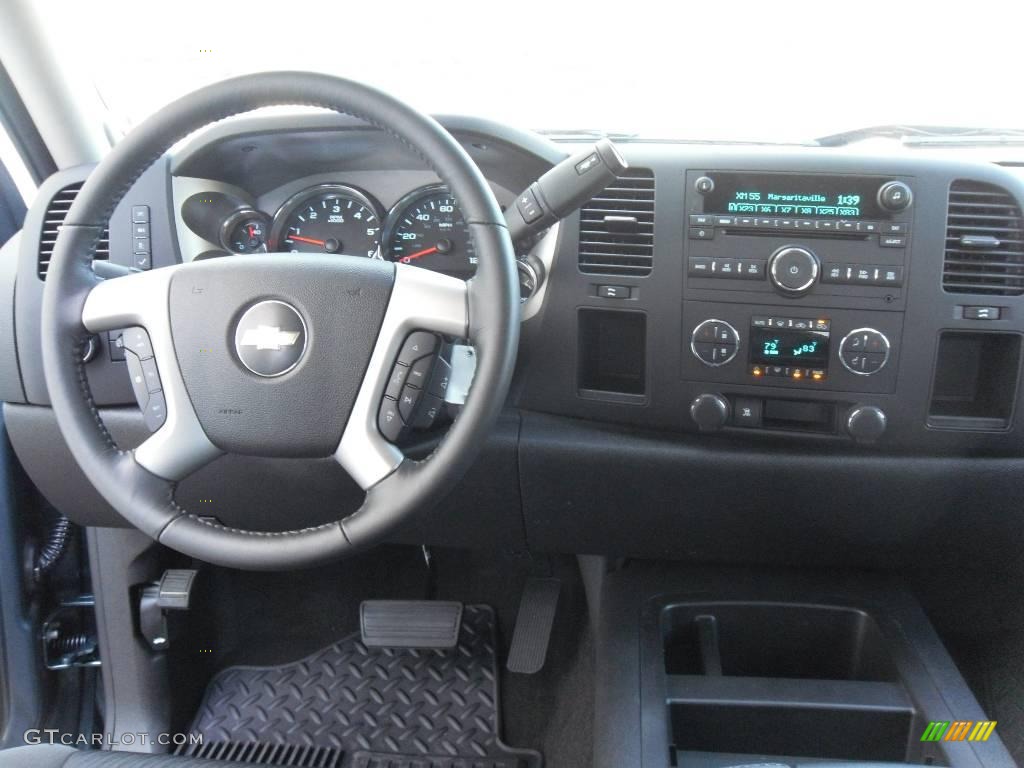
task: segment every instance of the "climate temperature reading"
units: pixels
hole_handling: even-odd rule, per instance
[[[389,218],[388,230],[385,236],[389,260],[422,267],[463,279],[471,278],[475,272],[477,259],[468,229],[454,197],[444,187],[430,187],[415,191],[398,202]]]
[[[808,368],[827,368],[829,356],[829,331],[823,331],[787,328],[761,327],[752,327],[751,332],[751,340],[750,363],[772,366],[800,366]],[[814,321],[795,321],[810,324]]]

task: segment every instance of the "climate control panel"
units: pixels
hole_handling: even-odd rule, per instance
[[[895,385],[898,345],[902,329],[902,312],[892,312],[836,309],[811,309],[715,302],[685,302],[684,307],[684,347],[682,376],[686,381],[768,386],[817,390],[874,393],[892,392]]]

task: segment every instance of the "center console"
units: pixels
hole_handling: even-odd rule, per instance
[[[896,383],[906,301],[904,287],[909,277],[908,247],[913,226],[913,178],[695,170],[687,172],[688,191],[686,211],[688,250],[684,283],[684,329],[691,354],[683,356],[683,379],[723,386],[757,384],[792,390],[797,400],[807,391],[836,393],[835,398],[814,399],[820,405],[754,397],[716,395],[694,399],[690,412],[700,428],[708,431],[727,426],[833,432],[840,417],[848,419],[858,404],[849,397],[862,393],[893,393]],[[877,410],[868,430],[853,428],[854,436],[865,441],[876,439],[885,428],[885,413]]]

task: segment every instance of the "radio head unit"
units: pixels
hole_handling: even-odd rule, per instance
[[[879,192],[885,181],[868,177],[761,173],[718,172],[710,175],[713,183],[711,191],[705,195],[704,212],[714,214],[743,214],[761,216],[785,216],[842,219],[884,219],[891,213],[879,202]]]

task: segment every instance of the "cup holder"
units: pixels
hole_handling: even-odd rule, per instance
[[[662,616],[666,673],[673,675],[712,675],[829,680],[894,681],[899,677],[888,654],[884,639],[874,619],[862,611],[841,607],[770,604],[723,603],[670,606]]]

